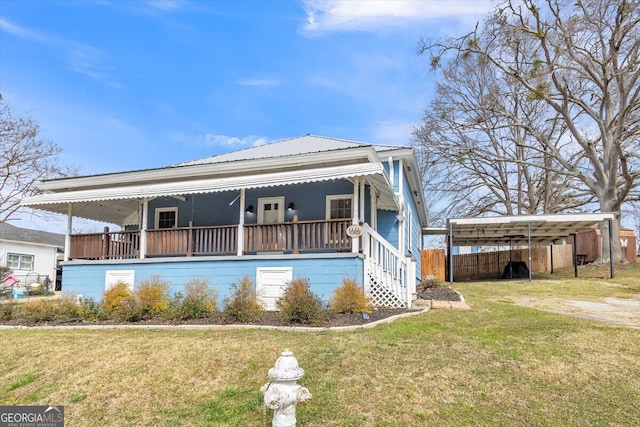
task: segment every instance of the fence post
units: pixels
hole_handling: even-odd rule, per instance
[[[109,227],[104,227],[103,231],[103,235],[101,251],[101,259],[108,259],[109,251],[110,240],[109,231]]]
[[[188,225],[187,244],[187,254],[185,254],[189,257],[193,256],[193,221],[189,221]]]
[[[299,234],[298,215],[294,213],[293,218],[293,225],[292,223],[293,229],[293,254],[298,254],[300,253],[299,246]]]

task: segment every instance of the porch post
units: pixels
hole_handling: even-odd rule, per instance
[[[239,215],[237,237],[238,235],[237,242],[237,256],[242,256],[244,251],[244,240],[245,206],[245,188],[240,189]]]
[[[147,239],[148,217],[148,199],[144,199],[141,205],[141,213],[142,219],[141,217],[140,242],[140,249],[139,258],[142,259],[146,257],[147,247]]]
[[[72,224],[72,204],[68,204],[67,223],[67,228],[65,236],[64,257],[64,261],[69,261],[70,257],[71,242]]]
[[[376,192],[375,188],[371,185],[370,186],[370,218],[371,223],[370,226],[371,226],[373,230],[377,231],[377,199]]]
[[[352,224],[359,225],[360,219],[360,212],[359,187],[361,183],[361,179],[359,177],[354,179],[353,202],[353,215]],[[352,253],[359,253],[360,247],[360,243],[359,238],[352,238]]]
[[[365,181],[361,177],[360,182],[360,193],[359,198],[360,210],[359,217],[361,222],[364,222],[365,218]]]

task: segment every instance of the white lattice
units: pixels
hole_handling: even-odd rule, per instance
[[[403,299],[398,297],[392,290],[384,286],[384,284],[378,283],[372,275],[368,274],[369,283],[368,292],[374,306],[388,307],[393,308],[406,308],[406,303]]]

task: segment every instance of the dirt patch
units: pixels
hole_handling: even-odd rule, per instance
[[[449,286],[441,285],[436,286],[419,286],[417,289],[417,296],[422,299],[428,300],[443,301],[462,301],[460,294]]]
[[[632,299],[605,298],[601,301],[570,300],[558,298],[533,298],[529,297],[523,298],[509,298],[516,304],[570,316],[585,318],[611,323],[640,328],[640,295],[632,295]]]

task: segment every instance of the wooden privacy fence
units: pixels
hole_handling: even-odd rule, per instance
[[[529,256],[528,249],[518,249],[458,255],[454,255],[452,260],[454,277],[454,281],[498,279],[502,277],[505,268],[510,261],[524,261],[532,273],[547,272],[561,268],[568,268],[573,266],[573,253],[571,245],[556,245],[552,247],[548,246],[536,247],[531,248],[531,266],[529,266]],[[447,260],[444,249],[422,250],[422,279],[426,276],[433,276],[439,280],[445,281],[449,280]]]
[[[549,272],[561,268],[567,268],[573,266],[573,251],[571,245],[553,245],[553,247],[549,246],[531,247],[531,265],[529,265],[529,249],[519,249],[458,255],[454,255],[452,260],[454,281],[501,279],[508,262],[525,262],[532,273]]]
[[[431,249],[429,250],[423,250],[421,254],[421,263],[422,275],[423,280],[426,276],[434,276],[437,280],[446,281],[446,255],[444,249]]]

